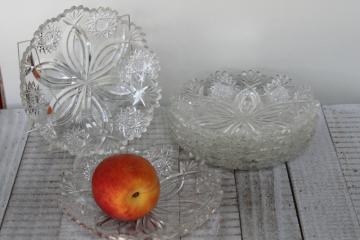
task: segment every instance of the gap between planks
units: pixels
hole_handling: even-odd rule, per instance
[[[360,150],[360,138],[352,129],[360,128],[360,121],[349,121],[349,117],[360,115],[360,104],[352,104],[350,105],[335,105],[325,106],[324,109],[325,116],[327,121],[333,123],[329,127],[330,133],[339,159],[343,174],[345,178],[347,186],[349,190],[351,199],[355,209],[358,220],[360,219],[360,204],[359,200],[360,178]],[[340,135],[338,129],[344,130]],[[350,126],[353,128],[345,128],[342,126]]]
[[[290,175],[304,236],[305,240],[356,240],[360,239],[360,228],[354,210],[340,165],[332,142],[329,133],[323,113],[320,111],[317,127],[314,135],[308,147],[303,154],[288,163]]]
[[[266,237],[262,239],[281,239],[281,236],[286,236],[286,231],[291,232],[289,239],[295,239],[293,233],[301,237],[300,229],[297,223],[295,206],[291,206],[291,202],[293,203],[290,185],[288,179],[286,170],[284,164],[281,169],[280,167],[269,170],[265,170],[258,172],[249,172],[243,173],[239,171],[235,175],[237,182],[243,184],[237,184],[237,194],[240,210],[240,218],[243,230],[242,235],[244,240],[252,239],[251,236]],[[300,218],[304,226],[304,234],[306,239],[333,239],[331,238],[322,238],[326,235],[318,230],[328,231],[336,236],[334,230],[338,230],[342,233],[342,227],[329,225],[330,231],[323,223],[314,231],[315,237],[311,236],[312,231],[307,231],[310,225],[319,223],[311,218],[309,212],[305,211],[307,205],[316,212],[317,208],[314,208],[314,201],[319,199],[307,199],[304,193],[318,193],[315,187],[322,187],[322,182],[314,185],[307,189],[302,189],[303,183],[298,179],[299,175],[304,174],[304,164],[296,160],[289,163],[289,167],[293,181],[295,196],[299,205]],[[337,208],[342,207],[348,213],[347,205],[343,206],[345,197],[335,192],[336,199],[334,203],[342,203],[339,205],[330,206]],[[327,149],[324,153],[328,159],[323,159],[319,162],[327,162],[330,158],[331,167],[335,167],[331,149]],[[340,235],[345,237],[336,239],[352,239],[353,236],[357,237],[356,233],[351,227],[347,229],[350,235]],[[41,233],[39,228],[39,235],[35,235],[36,239],[46,238],[51,231]],[[291,231],[281,222],[286,220],[285,224],[289,224],[288,218],[292,221],[291,227],[296,231]],[[345,215],[339,214],[334,217],[340,217],[337,222],[341,224],[343,219],[348,220]],[[313,156],[307,150],[307,155],[301,157],[309,159],[304,161],[309,161]],[[203,239],[204,235],[199,229],[198,237]],[[334,216],[330,214],[328,222],[332,223]],[[291,208],[280,211],[281,207],[285,207],[287,204]],[[14,236],[9,231],[3,236]],[[228,239],[219,234],[218,239]],[[22,236],[21,230],[16,236]],[[305,183],[312,179],[305,179]],[[228,198],[237,201],[237,198]],[[352,224],[350,217],[350,221],[344,221]],[[14,227],[9,226],[8,231]],[[330,188],[330,193],[335,190]],[[249,202],[249,198],[255,200]],[[16,217],[14,211],[12,216]],[[323,206],[320,201],[319,206]],[[74,236],[73,234],[74,239],[79,239]],[[310,168],[310,172],[314,170]],[[275,221],[272,225],[271,221]],[[281,217],[286,215],[286,218]],[[72,223],[72,226],[77,226]]]

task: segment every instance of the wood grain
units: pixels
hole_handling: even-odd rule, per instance
[[[234,171],[230,170],[220,170],[222,174],[222,186],[224,193],[223,197],[222,202],[219,209],[215,212],[205,224],[198,229],[188,235],[181,237],[181,239],[188,240],[201,240],[205,239],[210,240],[241,240],[241,231],[238,205],[236,188],[236,184],[234,176]]]
[[[0,113],[0,184],[0,227],[3,220],[4,214],[7,207],[10,196],[12,189],[21,160],[27,138],[27,134],[25,132],[27,121],[25,114],[23,110],[1,110]]]
[[[250,172],[240,171],[236,171],[236,178],[240,211],[242,231],[243,240],[301,240],[302,238],[298,220],[297,217],[287,171],[285,165],[281,165],[276,168]]]
[[[29,135],[23,156],[16,180],[0,233],[0,239],[4,240],[11,239],[32,239],[36,240],[49,239],[56,239],[59,231],[62,214],[58,207],[58,200],[60,176],[64,170],[68,170],[72,168],[73,157],[67,153],[58,150],[53,151],[45,140],[41,138],[37,132],[34,132]]]
[[[304,153],[295,160],[288,163],[291,179],[296,200],[304,236],[305,240],[355,240],[360,239],[360,231],[359,224],[355,215],[354,211],[346,185],[335,150],[333,146],[323,114],[320,114],[316,132],[309,146]]]
[[[207,223],[192,233],[180,238],[188,240],[192,239],[231,240],[239,239],[248,240],[272,240],[281,239],[301,240],[303,235],[305,240],[360,240],[360,228],[356,214],[360,211],[360,105],[347,106],[339,105],[324,108],[328,123],[321,114],[315,135],[308,149],[294,161],[276,168],[253,172],[236,172],[223,170],[223,180],[224,198],[220,208]],[[13,177],[17,174],[15,185],[8,183],[2,185],[12,193],[6,209],[0,234],[0,240],[21,239],[52,239],[73,240],[98,239],[90,233],[74,223],[61,213],[58,207],[59,184],[61,173],[72,168],[73,156],[60,150],[51,149],[38,133],[30,133],[24,152],[10,153],[19,156],[23,156],[19,169],[14,171],[3,170],[17,165],[13,162],[2,166],[3,159],[10,159],[3,153],[6,145],[11,143],[11,150],[15,152],[10,133],[20,131],[8,128],[17,121],[6,120],[6,129],[0,127],[0,172],[0,180],[6,179],[4,173]],[[136,140],[134,144],[144,148],[156,144],[165,144],[171,142],[171,137],[168,132],[168,127],[163,120],[155,120],[142,140]],[[26,140],[23,135],[22,140],[13,144],[24,145]],[[331,129],[332,143],[327,126]],[[0,111],[0,122],[4,121]],[[299,213],[299,220],[296,214],[296,209]],[[0,199],[5,195],[1,192]]]
[[[353,204],[355,208],[358,220],[360,217],[360,138],[357,133],[360,129],[360,105],[333,105],[331,106],[326,106],[323,108],[330,132],[341,166]]]

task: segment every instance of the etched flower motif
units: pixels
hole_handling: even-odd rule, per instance
[[[46,125],[56,133],[54,140],[58,146],[66,149],[73,154],[91,154],[95,152],[112,152],[126,144],[128,140],[141,135],[146,129],[153,117],[153,109],[159,106],[160,89],[156,80],[160,68],[157,58],[145,45],[144,33],[134,24],[130,22],[130,17],[126,15],[119,17],[117,12],[106,8],[90,9],[79,6],[66,10],[57,17],[46,21],[36,32],[21,61],[21,94],[22,100],[28,114],[35,122],[37,127],[47,139],[53,138],[41,129]],[[126,131],[125,136],[118,130],[119,126],[115,119],[120,110],[128,107],[134,108],[140,111],[144,119],[142,127],[138,126]],[[78,140],[78,146],[69,145],[70,141],[65,136],[70,137],[74,125],[84,129],[90,136],[84,147],[79,151],[83,144],[81,136]],[[136,118],[140,116],[132,114]]]
[[[118,125],[118,129],[122,134],[124,137],[128,138],[132,136],[139,136],[144,132],[146,131],[146,119],[145,113],[142,112],[132,107],[128,107],[124,109],[121,109],[119,114],[117,115],[115,123],[116,124]]]
[[[63,52],[65,62],[53,61],[40,62],[36,67],[41,73],[40,83],[45,86],[51,91],[56,90],[51,101],[49,106],[51,110],[50,113],[55,113],[51,116],[57,118],[52,122],[56,125],[60,125],[65,124],[75,119],[80,115],[87,116],[91,115],[90,110],[95,109],[98,113],[98,115],[106,118],[107,114],[105,108],[99,98],[102,94],[106,94],[106,91],[95,91],[94,89],[114,84],[115,79],[108,74],[122,55],[125,47],[119,42],[110,42],[106,43],[101,51],[94,52],[91,46],[91,43],[83,30],[77,26],[72,26],[68,33],[66,44],[67,50]]]
[[[160,92],[161,91],[158,87],[158,83],[154,80],[158,77],[158,73],[160,69],[160,65],[154,53],[153,53],[146,49],[136,49],[129,57],[127,61],[119,64],[117,74],[123,81],[121,85],[116,86],[109,91],[107,95],[109,99],[113,99],[119,101],[128,101],[132,106],[136,107],[138,106],[147,108],[153,106],[159,106],[159,101],[161,97]]]
[[[251,91],[243,91],[238,94],[233,102],[229,103],[221,101],[214,101],[209,105],[209,114],[206,113],[197,120],[195,122],[203,127],[208,128],[230,134],[259,135],[262,129],[267,130],[286,127],[286,123],[281,121],[279,113],[284,109],[284,105],[272,105],[265,108],[260,107],[261,103],[259,100],[258,95]]]
[[[60,29],[57,25],[56,23],[49,22],[41,28],[39,32],[34,36],[33,43],[36,47],[39,52],[42,53],[50,53],[57,48],[58,45],[61,38],[61,33]]]
[[[94,157],[82,157],[76,159],[73,171],[69,174],[64,174],[61,184],[61,194],[59,203],[61,208],[79,223],[95,231],[103,236],[110,237],[115,239],[124,238],[144,239],[155,238],[172,238],[176,235],[187,231],[192,228],[191,224],[200,225],[209,218],[209,214],[219,206],[223,192],[221,190],[220,173],[211,175],[208,167],[203,163],[186,160],[184,163],[173,156],[175,146],[165,145],[153,146],[146,150],[141,150],[131,149],[131,151],[144,157],[149,159],[153,165],[156,159],[163,161],[167,167],[168,171],[160,176],[160,185],[161,189],[158,203],[156,207],[143,217],[133,221],[123,221],[114,219],[104,214],[102,210],[98,208],[91,194],[91,175],[96,166],[106,156],[102,155],[94,155]],[[185,223],[178,223],[174,217],[179,217],[180,212]]]
[[[100,37],[109,38],[115,33],[117,26],[118,20],[118,16],[116,12],[109,9],[99,8],[97,12],[93,12],[89,15],[89,19],[87,23],[88,29],[89,31],[94,33],[98,36]]]
[[[105,97],[109,99],[130,103],[133,107],[143,107],[148,108],[152,106],[158,106],[161,97],[160,92],[161,91],[158,87],[158,83],[154,81],[158,76],[160,66],[155,54],[146,49],[136,49],[129,57],[119,63],[116,74],[122,81],[121,84],[115,85],[108,89]]]
[[[197,159],[202,159],[211,164],[228,168],[255,169],[272,166],[290,159],[307,144],[313,133],[318,111],[318,101],[314,100],[313,96],[310,91],[292,84],[289,78],[284,75],[280,75],[273,77],[264,75],[255,71],[247,71],[233,77],[239,89],[235,91],[235,97],[223,98],[223,96],[210,95],[215,86],[222,86],[223,82],[233,84],[226,77],[222,78],[211,77],[202,82],[198,80],[185,83],[180,96],[172,101],[169,111],[170,127],[179,145],[188,152],[192,152]],[[229,94],[223,90],[222,94]]]
[[[223,91],[221,94],[230,94],[232,97],[235,93],[235,97],[228,99],[217,98],[212,100],[207,98],[201,98],[196,101],[200,103],[193,106],[195,112],[198,112],[198,118],[192,121],[199,125],[202,127],[211,129],[230,134],[239,134],[255,136],[259,135],[261,131],[280,128],[281,129],[286,127],[286,123],[281,118],[281,111],[287,107],[286,105],[273,103],[263,108],[263,103],[257,87],[262,83],[262,75],[256,72],[250,71],[242,74],[242,79],[240,80],[245,87],[241,91],[228,93]],[[282,96],[282,92],[272,91],[274,97],[279,97],[278,93]],[[222,83],[223,78],[215,78],[218,82]],[[227,83],[231,82],[231,78],[224,78]],[[202,107],[205,103],[207,107],[205,111]],[[214,82],[212,86],[217,86]],[[278,87],[275,83],[272,84]]]

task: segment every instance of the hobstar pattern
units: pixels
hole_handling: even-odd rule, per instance
[[[90,32],[92,32],[99,36],[106,38],[110,37],[115,33],[117,26],[118,17],[116,11],[111,10],[109,9],[99,8],[97,12],[92,12],[89,17],[89,19],[87,23],[89,33]]]
[[[319,104],[312,96],[310,88],[297,87],[292,84],[291,79],[286,76],[278,75],[272,78],[251,70],[242,73],[235,77],[226,72],[217,72],[204,81],[200,80],[191,81],[185,85],[179,97],[173,101],[169,111],[169,117],[175,138],[182,147],[191,152],[197,157],[206,159],[209,163],[230,168],[249,169],[254,169],[271,166],[290,159],[306,146],[312,135],[316,120]]]
[[[49,23],[40,28],[39,33],[34,37],[34,41],[33,42],[35,46],[40,53],[50,53],[57,48],[58,45],[61,38],[61,32],[59,28],[56,23]]]
[[[80,157],[75,160],[74,169],[64,174],[61,187],[60,207],[76,222],[100,236],[110,239],[131,239],[135,240],[156,239],[172,239],[177,236],[187,233],[204,223],[219,206],[222,198],[223,193],[221,189],[221,173],[217,169],[208,168],[205,164],[198,161],[190,160],[182,160],[178,161],[176,154],[178,149],[171,145],[156,145],[146,150],[137,150],[130,147],[124,151],[138,154],[147,158],[157,170],[160,181],[161,193],[157,206],[148,214],[144,217],[135,221],[121,221],[112,219],[105,215],[98,207],[94,201],[91,192],[91,177],[95,168],[106,156],[102,155],[95,155],[88,157]]]
[[[121,109],[119,114],[117,116],[117,122],[119,130],[123,135],[128,137],[133,136],[140,137],[142,133],[145,129],[146,127],[145,123],[144,125],[145,118],[144,114],[138,111],[133,107],[127,107],[129,108]]]
[[[116,11],[106,8],[90,9],[80,6],[66,10],[56,18],[47,21],[35,32],[34,37],[24,54],[21,64],[21,94],[23,103],[29,116],[46,139],[53,141],[59,146],[69,151],[73,154],[89,154],[116,151],[117,148],[145,132],[153,117],[153,109],[158,107],[161,96],[157,80],[160,65],[155,54],[148,49],[145,43],[144,35],[137,26],[130,22],[129,17],[119,17]],[[118,122],[126,118],[129,125],[125,126]],[[51,131],[44,128],[51,128],[55,133],[55,137],[46,134]],[[83,131],[74,131],[74,126],[78,129]]]

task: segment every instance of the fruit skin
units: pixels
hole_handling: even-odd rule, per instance
[[[95,201],[102,210],[109,216],[115,219],[127,221],[135,220],[142,217],[155,207],[160,195],[160,184],[154,167],[145,159],[139,156],[132,154],[118,154],[105,158],[96,168],[92,177],[92,191]]]

